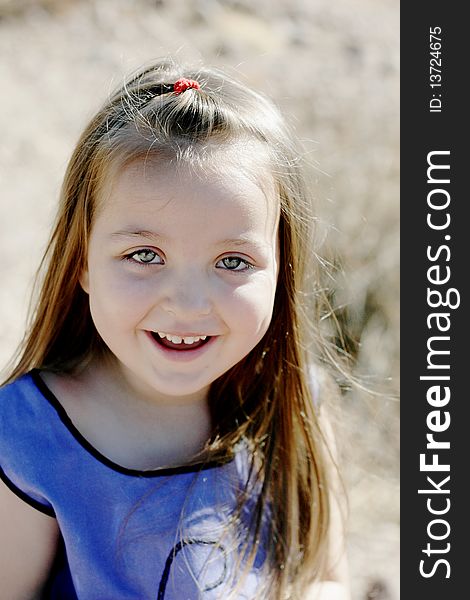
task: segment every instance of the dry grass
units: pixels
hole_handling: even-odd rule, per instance
[[[345,476],[350,492],[351,518],[349,546],[354,599],[398,600],[398,340],[399,322],[398,299],[398,2],[390,0],[339,0],[288,0],[249,2],[245,0],[193,0],[185,2],[138,0],[0,0],[0,128],[3,136],[0,151],[1,202],[0,239],[2,257],[0,302],[3,318],[0,341],[0,366],[4,365],[21,335],[32,276],[47,236],[65,163],[84,123],[112,87],[119,83],[123,75],[150,59],[168,53],[238,69],[248,83],[274,96],[303,138],[307,156],[316,169],[316,195],[331,245],[336,248],[339,269],[333,287],[338,319],[349,329],[348,345],[357,358],[355,372],[370,388],[382,390],[383,395],[371,395],[354,389],[343,397]]]

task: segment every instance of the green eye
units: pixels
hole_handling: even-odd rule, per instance
[[[222,268],[226,270],[235,271],[245,271],[254,267],[246,260],[239,257],[233,256],[229,256],[220,260],[217,264],[222,263],[224,267],[217,267]],[[242,266],[244,268],[238,268]]]
[[[153,250],[146,248],[144,248],[130,254],[125,257],[128,261],[144,265],[153,264],[163,264],[163,261],[159,255]]]

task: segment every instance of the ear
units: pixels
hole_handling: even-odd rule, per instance
[[[84,266],[80,274],[79,278],[79,282],[82,288],[85,293],[89,294],[89,276],[88,267]]]

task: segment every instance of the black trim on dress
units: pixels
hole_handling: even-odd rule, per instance
[[[203,462],[183,466],[162,468],[153,470],[138,470],[125,467],[116,463],[104,455],[91,444],[80,432],[73,423],[62,405],[40,376],[40,372],[37,368],[30,372],[33,382],[44,397],[52,406],[56,411],[62,422],[75,439],[87,452],[104,465],[113,470],[129,476],[149,478],[199,472],[224,465],[234,460],[233,456],[223,460],[222,459]]]
[[[47,506],[34,499],[29,496],[14,484],[7,476],[0,466],[0,478],[10,490],[18,497],[26,503],[37,510],[48,516],[55,518],[56,516],[55,512],[52,507]]]

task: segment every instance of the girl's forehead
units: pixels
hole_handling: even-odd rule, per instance
[[[135,159],[125,164],[109,169],[105,182],[101,189],[98,205],[98,212],[135,211],[145,210],[158,211],[162,216],[183,209],[186,201],[196,198],[203,209],[205,203],[208,210],[221,208],[263,215],[271,222],[277,222],[280,204],[275,181],[271,169],[268,153],[261,143],[247,143],[226,145],[222,147],[205,147],[203,152],[179,159],[163,158],[158,153]]]

